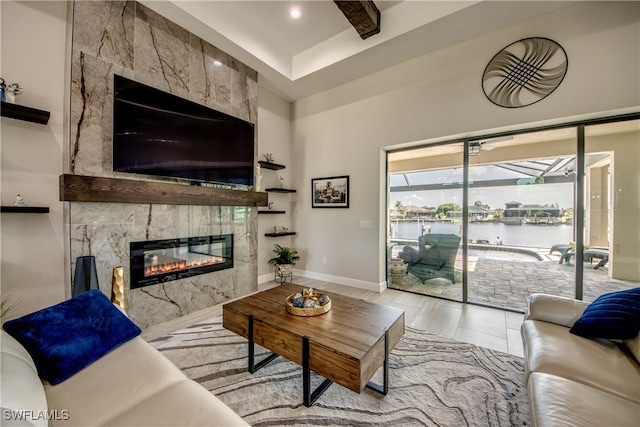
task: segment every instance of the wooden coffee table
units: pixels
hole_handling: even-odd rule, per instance
[[[280,355],[303,367],[303,397],[305,406],[310,407],[330,385],[335,382],[359,394],[366,386],[386,396],[388,390],[389,353],[404,334],[404,310],[376,304],[330,292],[318,291],[330,296],[332,307],[330,311],[319,316],[307,317],[296,316],[286,311],[285,301],[288,296],[302,291],[304,287],[293,284],[285,284],[223,305],[223,327],[248,339],[248,370],[253,373]],[[310,374],[311,370],[326,379],[315,391],[310,391]],[[255,362],[255,343],[273,352],[259,363]],[[383,366],[383,384],[375,384],[369,380]]]

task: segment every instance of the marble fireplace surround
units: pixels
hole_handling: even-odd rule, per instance
[[[142,328],[167,321],[257,290],[257,206],[266,205],[266,194],[251,191],[196,187],[169,180],[161,182],[146,177],[112,172],[112,130],[113,74],[118,74],[251,122],[257,127],[257,73],[235,59],[141,4],[133,1],[75,1],[73,5],[73,35],[71,52],[70,141],[66,154],[68,173],[60,177],[61,199],[67,201],[66,222],[69,232],[69,264],[73,276],[76,257],[95,255],[100,289],[110,296],[113,267],[124,266],[125,290],[129,317]],[[130,289],[129,242],[135,241],[167,239],[222,234],[234,234],[234,268],[136,289]]]

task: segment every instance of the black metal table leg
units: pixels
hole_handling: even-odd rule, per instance
[[[386,396],[388,394],[389,372],[389,332],[387,328],[384,335],[385,343],[385,357],[383,365],[383,383],[382,385],[372,382],[373,381],[368,382],[367,387],[373,390]]]
[[[303,400],[306,407],[312,406],[315,402],[333,382],[332,380],[326,379],[311,393],[311,371],[309,367],[309,358],[310,354],[308,337],[303,336],[302,340],[302,354],[303,376]]]
[[[255,372],[279,356],[275,353],[269,354],[266,358],[259,362],[255,364],[255,349],[253,336],[254,330],[253,319],[253,315],[249,315],[248,318],[248,369],[251,374]]]

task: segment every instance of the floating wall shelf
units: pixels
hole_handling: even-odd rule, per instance
[[[50,117],[50,112],[36,109],[20,105],[5,102],[1,102],[0,115],[6,117],[31,122],[46,125]]]
[[[285,193],[294,193],[297,191],[294,189],[276,188],[269,188],[265,189],[266,192]]]
[[[282,232],[280,233],[266,233],[265,236],[270,237],[275,237],[288,236],[295,235],[298,233],[294,232]]]
[[[260,210],[259,209],[258,214],[284,214],[287,212],[283,210],[276,211],[278,210],[264,211],[266,210],[264,210]]]
[[[2,213],[49,213],[49,207],[35,207],[28,206],[24,207],[16,206],[1,206],[0,208]]]
[[[283,165],[270,162],[262,161],[258,161],[258,162],[263,168],[273,170],[280,170],[285,168],[285,166]]]

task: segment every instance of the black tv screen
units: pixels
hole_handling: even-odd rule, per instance
[[[254,124],[118,75],[114,75],[113,140],[113,171],[179,178],[197,181],[231,184],[254,185]]]

